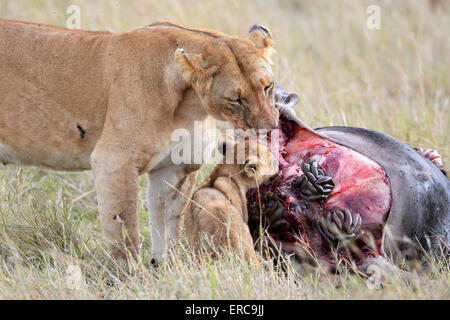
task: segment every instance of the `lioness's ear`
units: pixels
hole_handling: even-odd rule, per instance
[[[271,64],[273,64],[271,57],[272,53],[275,51],[272,47],[273,43],[272,37],[270,31],[266,27],[259,25],[253,25],[249,30],[249,39],[257,48],[261,50],[261,54],[265,60]]]
[[[219,69],[215,66],[210,66],[202,54],[188,54],[185,50],[181,48],[177,48],[175,52],[175,59],[178,66],[182,74],[184,79],[194,87],[203,86],[208,89],[212,82],[212,75]]]

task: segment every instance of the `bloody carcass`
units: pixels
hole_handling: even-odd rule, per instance
[[[256,242],[261,238],[264,227],[272,242],[286,252],[296,254],[301,260],[305,246],[319,259],[333,265],[338,260],[354,262],[358,266],[366,266],[387,256],[399,263],[405,260],[420,260],[424,253],[432,253],[448,259],[450,234],[450,184],[434,152],[431,160],[419,149],[415,149],[388,135],[370,130],[350,127],[326,127],[313,130],[297,118],[292,108],[299,101],[296,95],[277,87],[276,99],[281,115],[278,127],[268,134],[268,142],[273,153],[277,154],[280,164],[280,171],[270,182],[248,192],[249,226]],[[304,243],[301,251],[298,243]]]

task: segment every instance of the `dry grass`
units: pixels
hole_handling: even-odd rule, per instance
[[[82,28],[121,31],[162,19],[174,20],[190,26],[215,28],[237,36],[245,36],[248,27],[254,23],[262,23],[270,28],[276,42],[275,72],[279,83],[302,96],[297,113],[311,126],[346,125],[367,127],[390,134],[412,145],[439,149],[445,160],[450,160],[448,141],[450,82],[450,6],[431,9],[427,1],[291,1],[285,0],[217,1],[98,1],[78,0],[81,10]],[[337,299],[348,298],[387,299],[425,299],[450,298],[450,281],[448,265],[438,270],[438,264],[433,264],[433,273],[421,277],[420,284],[409,285],[394,283],[381,290],[369,290],[362,278],[347,273],[338,278],[319,277],[315,274],[298,277],[292,271],[282,275],[265,262],[250,266],[242,263],[239,257],[229,254],[218,260],[194,258],[187,249],[179,248],[170,264],[158,270],[151,269],[144,191],[144,177],[140,182],[139,212],[143,237],[142,264],[132,264],[132,273],[119,273],[107,253],[98,223],[92,177],[87,173],[52,173],[30,168],[20,169],[12,166],[1,169],[0,202],[0,298],[58,299],[65,298],[124,298],[259,299]],[[65,25],[67,7],[72,1],[3,0],[0,4],[0,17]],[[365,27],[367,4],[379,4],[381,8],[381,30],[371,31]],[[69,290],[66,282],[69,265],[80,265],[83,275],[82,288]]]

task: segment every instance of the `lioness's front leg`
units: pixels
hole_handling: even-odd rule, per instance
[[[114,258],[127,258],[124,244],[132,254],[137,254],[139,250],[139,233],[137,219],[137,199],[138,191],[137,186],[138,172],[137,165],[130,159],[120,153],[105,152],[99,148],[93,151],[91,158],[91,163],[95,178],[95,182],[100,218],[100,222],[104,233],[111,242],[112,254]]]
[[[198,172],[199,166],[172,165],[153,171],[149,173],[148,190],[148,205],[152,246],[153,263],[157,265],[165,259],[168,251],[179,239],[182,230],[184,218],[184,214],[193,192]]]

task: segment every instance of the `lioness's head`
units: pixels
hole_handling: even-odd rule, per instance
[[[180,48],[176,50],[175,56],[176,62],[185,80],[196,90],[209,114],[220,120],[226,120],[232,123],[236,128],[247,129],[251,128],[271,130],[277,125],[279,115],[275,105],[274,93],[275,89],[270,56],[272,49],[272,38],[270,32],[264,27],[255,25],[249,29],[249,39],[234,38],[220,33],[208,33],[207,41],[204,41],[200,48],[187,50]]]

